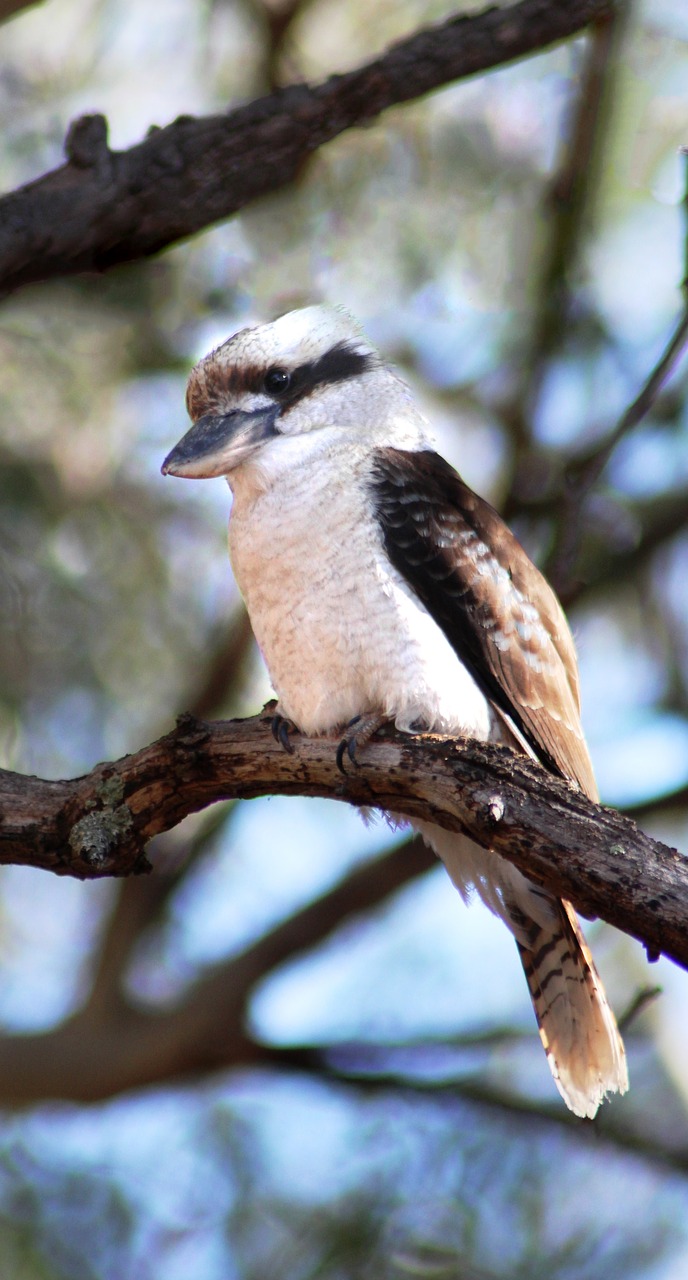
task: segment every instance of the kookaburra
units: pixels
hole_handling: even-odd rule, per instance
[[[242,330],[200,361],[190,375],[186,402],[193,425],[163,464],[163,473],[184,477],[226,477],[233,495],[228,537],[232,566],[278,698],[280,737],[288,749],[291,726],[308,735],[347,733],[346,748],[354,758],[379,724],[392,720],[399,730],[506,742],[597,799],[596,783],[581,727],[577,667],[571,632],[553,591],[494,509],[474,493],[434,449],[428,425],[403,381],[386,365],[346,312],[313,305],[257,327]],[[548,894],[499,856],[429,822],[415,822],[465,899],[474,891],[508,926],[516,940],[548,1061],[562,1098],[577,1115],[592,1117],[607,1093],[627,1090],[625,1052],[611,1009],[571,905]]]

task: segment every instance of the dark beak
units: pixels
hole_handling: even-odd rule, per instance
[[[165,459],[161,469],[163,474],[189,478],[210,478],[228,474],[266,441],[277,434],[274,424],[278,413],[276,404],[253,412],[234,411],[222,416],[208,413],[196,421]]]

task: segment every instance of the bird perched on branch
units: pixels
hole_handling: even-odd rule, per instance
[[[344,733],[338,761],[355,761],[376,729],[388,720],[407,733],[421,731],[509,743],[597,799],[596,783],[581,727],[576,657],[567,621],[553,591],[494,509],[472,491],[433,447],[429,427],[408,390],[345,313],[316,305],[236,334],[197,364],[188,380],[187,405],[193,425],[163,464],[163,473],[186,477],[226,477],[233,494],[229,540],[232,566],[278,697],[276,732],[287,750],[294,727],[308,735]],[[525,878],[513,865],[460,835],[420,820],[414,824],[437,853],[464,899],[474,891],[508,926],[516,940],[551,1072],[566,1103],[579,1116],[593,1116],[606,1093],[628,1089],[624,1048],[610,1007],[572,907]]]

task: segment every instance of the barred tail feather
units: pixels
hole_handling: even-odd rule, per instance
[[[570,1109],[579,1116],[592,1118],[608,1093],[624,1093],[629,1088],[624,1046],[602,984],[573,909],[568,902],[557,902],[558,922],[548,927],[524,917],[520,907],[514,908],[513,928],[535,1012],[541,1039],[557,1088]]]
[[[466,901],[474,890],[493,913],[503,920],[516,939],[537,1020],[540,1035],[557,1088],[572,1112],[583,1117],[593,1117],[607,1094],[627,1092],[628,1078],[624,1046],[603,986],[572,906],[527,879],[512,865],[496,854],[482,849],[467,838],[422,821],[413,824],[442,859],[451,878]]]

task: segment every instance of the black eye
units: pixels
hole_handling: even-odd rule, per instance
[[[291,376],[286,370],[279,368],[272,368],[266,374],[264,380],[264,388],[267,393],[273,395],[278,395],[283,393],[289,388],[291,381]]]

